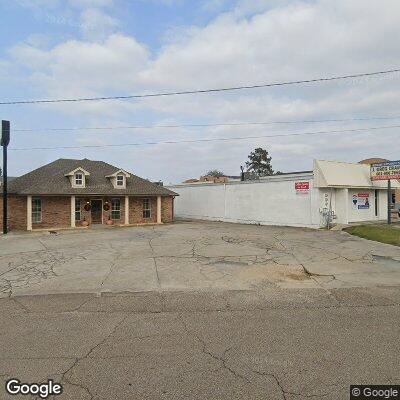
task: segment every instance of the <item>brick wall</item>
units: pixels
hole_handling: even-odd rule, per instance
[[[129,220],[130,224],[145,223],[157,223],[157,197],[147,197],[150,199],[151,211],[151,218],[145,219],[143,217],[143,197],[130,197],[129,210]]]
[[[32,229],[55,228],[63,228],[71,226],[71,201],[70,196],[33,196],[32,198],[41,198],[42,219],[41,223],[32,223]]]
[[[70,196],[36,196],[42,199],[42,222],[32,224],[32,229],[60,228],[71,227],[71,200]],[[26,196],[9,196],[8,202],[9,214],[9,226],[10,230],[27,230],[27,200]],[[143,197],[130,197],[129,218],[131,224],[144,223],[157,223],[157,197],[149,197],[151,208],[151,218],[147,219],[143,219]],[[169,197],[162,197],[162,222],[173,222],[173,196]],[[84,210],[84,206],[87,200],[91,201],[89,196],[83,198],[75,197],[81,200],[81,221],[76,221],[76,226],[81,226],[84,218],[91,224],[91,212]],[[114,220],[114,224],[125,224],[125,196],[118,197],[121,205],[120,220]],[[111,198],[102,198],[103,202],[108,201],[110,205],[110,211],[103,211],[103,223],[106,223],[111,213]],[[0,228],[2,225],[2,219],[3,201],[0,196]]]
[[[118,198],[120,201],[120,219],[117,219],[113,220],[113,221],[115,225],[124,224],[125,222],[125,198],[124,196],[122,197],[113,197],[108,199],[110,208],[107,212],[103,210],[103,223],[105,224],[109,218],[110,217],[111,219],[111,210],[112,212],[111,205],[111,200],[114,199]]]
[[[162,214],[161,212],[162,218],[162,222],[166,223],[174,221],[173,220],[173,205],[174,199],[171,195],[170,197],[162,197]]]
[[[26,197],[22,196],[16,196],[10,195],[8,198],[8,224],[10,230],[27,230],[27,210]],[[2,228],[3,220],[3,199],[0,195],[0,225]]]

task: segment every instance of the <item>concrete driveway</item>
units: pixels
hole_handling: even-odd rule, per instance
[[[263,290],[269,288],[314,288],[363,287],[400,284],[400,248],[360,239],[341,232],[328,232],[295,228],[258,226],[208,222],[178,222],[174,224],[150,227],[97,229],[82,231],[64,231],[58,234],[40,233],[14,234],[0,237],[0,295],[4,297],[31,294],[130,292],[180,290]]]

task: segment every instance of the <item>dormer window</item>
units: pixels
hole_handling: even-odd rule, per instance
[[[116,180],[116,186],[121,187],[125,186],[124,181],[125,177],[122,175],[117,175]]]
[[[75,176],[75,186],[83,186],[83,174],[81,173],[76,173]]]
[[[106,178],[109,178],[112,185],[115,189],[126,189],[127,182],[127,178],[129,178],[130,174],[125,171],[121,169],[110,175],[107,175]]]
[[[90,175],[90,173],[82,168],[83,167],[79,167],[70,172],[64,175],[69,178],[72,187],[75,188],[85,188],[86,186],[87,180]]]

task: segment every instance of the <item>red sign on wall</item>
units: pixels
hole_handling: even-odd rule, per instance
[[[309,182],[295,182],[295,189],[298,190],[309,190],[310,186]]]
[[[306,181],[301,181],[303,182],[295,182],[295,187],[296,193],[308,193],[310,189],[310,182]]]

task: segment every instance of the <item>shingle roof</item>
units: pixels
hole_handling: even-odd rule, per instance
[[[126,188],[122,189],[117,189],[113,187],[111,180],[105,176],[113,174],[121,169],[111,165],[102,161],[94,161],[86,159],[81,160],[71,159],[59,159],[41,167],[17,178],[9,183],[9,193],[32,195],[60,195],[64,194],[83,195],[87,194],[106,195],[137,195],[141,196],[150,195],[154,195],[169,196],[177,194],[161,186],[156,185],[146,180],[131,174],[126,180]],[[90,176],[86,177],[86,188],[73,188],[68,177],[64,175],[79,167],[81,167],[89,172]]]
[[[16,179],[16,177],[8,176],[7,179],[8,184],[10,184],[11,181],[15,179]],[[3,177],[0,177],[0,187],[3,183]]]

